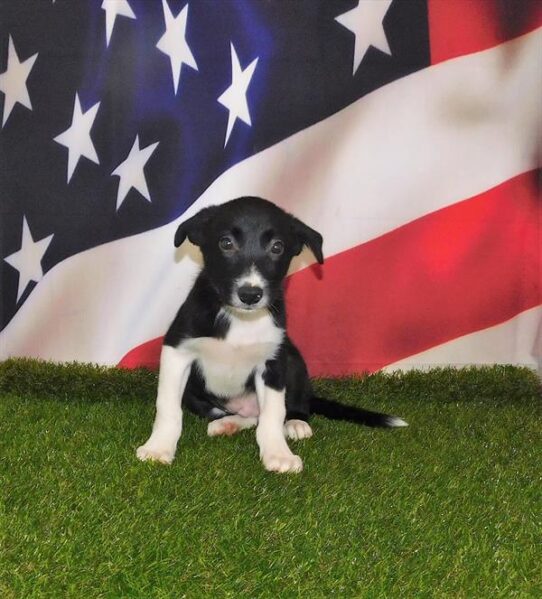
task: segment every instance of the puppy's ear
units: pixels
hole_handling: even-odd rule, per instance
[[[175,234],[174,241],[175,247],[179,247],[185,240],[187,238],[194,244],[200,246],[204,241],[209,222],[213,214],[215,207],[211,206],[203,209],[187,220],[180,224]]]
[[[321,234],[306,225],[301,221],[294,217],[294,229],[299,245],[295,255],[300,253],[304,245],[309,247],[319,264],[323,264],[324,260],[322,249],[323,239]]]

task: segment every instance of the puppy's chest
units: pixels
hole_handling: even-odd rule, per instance
[[[224,339],[209,337],[196,338],[186,342],[189,348],[194,352],[197,366],[205,381],[206,390],[218,396],[231,398],[244,393],[246,383],[253,371],[275,356],[284,334],[283,330],[278,328],[268,313],[258,316],[250,314],[240,317],[230,314],[226,316],[229,320],[229,328]]]

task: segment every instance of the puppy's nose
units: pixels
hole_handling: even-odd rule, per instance
[[[240,287],[238,291],[238,295],[240,299],[244,304],[251,305],[256,303],[263,297],[263,291],[260,287],[245,285]]]

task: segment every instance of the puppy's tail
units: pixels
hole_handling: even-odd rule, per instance
[[[312,413],[324,416],[329,419],[347,421],[372,427],[382,427],[387,428],[408,426],[408,423],[399,417],[371,411],[345,404],[340,403],[336,401],[312,396],[310,405]]]

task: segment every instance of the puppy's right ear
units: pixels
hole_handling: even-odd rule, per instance
[[[208,225],[215,209],[214,205],[201,210],[192,217],[180,224],[175,234],[174,243],[175,247],[178,247],[188,238],[190,242],[200,247],[204,241]]]

